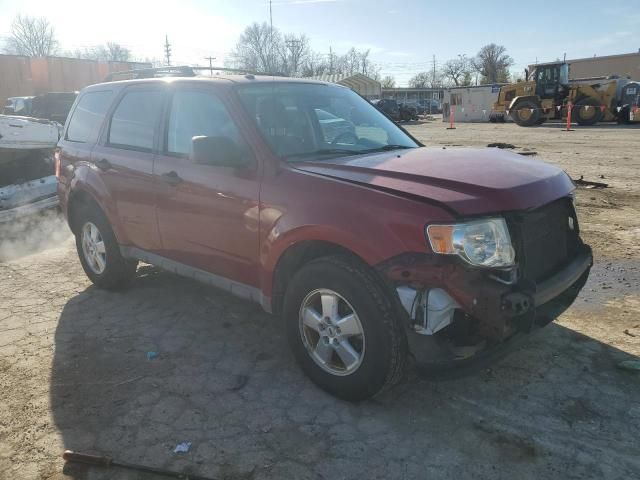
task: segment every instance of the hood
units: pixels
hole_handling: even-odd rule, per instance
[[[408,150],[400,150],[356,157],[345,157],[315,162],[295,163],[295,168],[301,170],[368,186],[437,202],[460,215],[475,215],[535,208],[567,195],[575,188],[567,174],[557,167],[507,151],[495,148],[472,149],[462,148],[457,149],[429,148],[424,147]]]

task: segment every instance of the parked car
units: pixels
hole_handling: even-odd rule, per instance
[[[514,339],[551,322],[572,303],[587,279],[592,263],[591,249],[580,239],[571,179],[559,168],[503,150],[426,148],[351,90],[324,82],[247,75],[210,79],[184,78],[137,80],[94,85],[83,89],[75,103],[55,157],[60,203],[75,237],[80,262],[89,279],[100,288],[121,289],[134,278],[139,260],[216,286],[260,304],[266,311],[281,316],[290,347],[304,372],[319,386],[338,397],[354,401],[369,398],[401,380],[410,354],[421,368],[448,368],[472,364],[512,344]],[[355,129],[329,139],[322,131],[323,112],[352,123]]]
[[[401,121],[400,108],[397,101],[392,99],[376,99],[371,102],[376,108],[387,115],[392,119],[396,121]]]
[[[406,102],[407,105],[409,105],[415,109],[418,115],[424,115],[425,113],[425,107],[416,101],[412,101],[410,102]]]
[[[54,172],[54,150],[59,139],[62,127],[59,123],[41,119],[33,119],[21,116],[0,115],[0,235],[5,225],[20,219],[57,208],[58,204],[57,182]]]
[[[400,117],[402,121],[411,121],[418,120],[418,112],[417,108],[413,105],[406,103],[399,103]]]
[[[13,97],[8,98],[5,106],[3,109],[3,114],[8,115],[14,115],[45,119],[55,121],[64,124],[70,109],[74,102],[78,92],[51,92],[35,96]]]
[[[30,116],[31,114],[32,102],[33,96],[23,96],[19,97],[8,97],[2,112],[3,115]]]
[[[71,108],[77,96],[78,92],[51,92],[33,97],[31,112],[30,116],[55,121],[64,124]]]
[[[422,99],[417,102],[424,108],[425,114],[442,114],[442,104],[438,100],[434,99]]]

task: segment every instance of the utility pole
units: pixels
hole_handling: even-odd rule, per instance
[[[269,0],[269,6],[270,28],[270,39],[269,58],[268,60],[270,64],[272,63],[273,59],[273,27],[272,6],[272,0]],[[273,70],[273,65],[269,65],[268,68],[269,70]]]
[[[334,57],[332,49],[332,47],[330,47],[329,54],[329,74],[332,75],[333,75],[334,71]]]
[[[212,61],[216,59],[216,57],[208,56],[210,57],[204,57],[205,60],[209,60],[210,68],[210,75],[213,76],[213,72]]]
[[[433,67],[433,72],[432,83],[431,87],[432,87],[431,97],[432,97],[429,103],[429,114],[433,113],[432,112],[432,105],[434,97],[433,87],[434,88],[435,87],[436,79],[436,58],[434,54],[433,56],[433,61],[432,59]]]
[[[290,57],[287,61],[289,69],[288,76],[295,76],[298,72],[299,63],[299,59],[301,51],[301,46],[302,42],[298,39],[289,39],[284,42],[289,52],[289,57]]]
[[[432,84],[432,88],[434,88],[436,83],[436,58],[434,54],[433,56],[433,61],[432,59],[433,69]]]
[[[168,40],[168,35],[166,35],[165,38],[165,45],[164,47],[165,49],[166,65],[169,66],[171,65],[170,61],[171,55],[171,45]]]

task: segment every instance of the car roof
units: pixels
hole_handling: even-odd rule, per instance
[[[311,84],[333,86],[341,88],[348,88],[340,85],[308,78],[299,78],[263,75],[220,75],[213,77],[206,77],[202,76],[190,77],[167,76],[167,77],[133,79],[105,82],[92,85],[85,88],[85,90],[102,89],[106,86],[124,87],[128,85],[149,84],[162,84],[185,83],[208,84],[224,85],[228,86],[235,85],[264,84],[284,83]]]

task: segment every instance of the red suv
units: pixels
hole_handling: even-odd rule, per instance
[[[592,263],[591,249],[581,241],[573,200],[574,184],[561,169],[501,150],[426,148],[350,89],[321,82],[247,75],[212,79],[182,78],[135,80],[92,85],[81,92],[74,104],[56,155],[60,203],[74,233],[80,260],[88,277],[98,286],[114,290],[130,282],[139,260],[210,284],[263,305],[265,311],[282,316],[293,353],[307,375],[323,389],[348,400],[364,400],[399,381],[410,357],[422,368],[442,368],[479,362],[524,333],[549,323],[571,304],[585,282]]]

